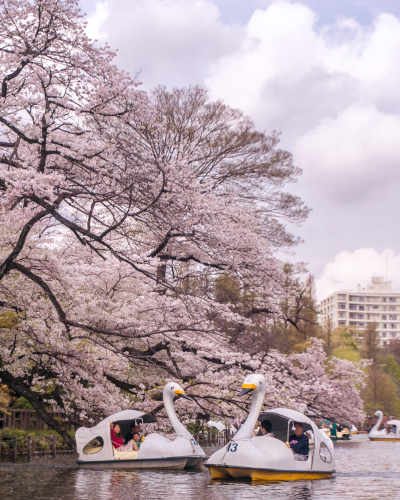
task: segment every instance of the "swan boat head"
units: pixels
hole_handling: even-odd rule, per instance
[[[238,396],[242,396],[249,393],[253,395],[262,393],[262,396],[264,396],[266,388],[265,379],[262,375],[258,374],[251,374],[246,377],[244,381],[242,386],[242,390],[239,392]]]
[[[381,424],[383,419],[383,415],[382,411],[379,410],[375,412],[375,416],[379,417],[376,423],[371,429],[368,434],[368,437],[371,438],[386,437],[386,431],[385,429],[379,430],[379,428]]]
[[[190,401],[192,401],[192,399],[186,395],[184,390],[183,389],[178,383],[172,382],[168,382],[165,386],[163,392],[163,397],[164,403],[169,400],[172,404],[174,397],[184,398]]]
[[[184,398],[192,402],[192,399],[186,395],[184,390],[181,385],[175,382],[168,382],[163,389],[163,400],[165,409],[171,424],[176,434],[175,440],[171,440],[157,433],[151,434],[147,436],[141,445],[138,454],[138,458],[152,458],[177,456],[182,457],[204,457],[205,453],[188,430],[180,421],[174,409],[173,404],[175,397]]]

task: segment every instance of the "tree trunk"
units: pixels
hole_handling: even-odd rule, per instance
[[[75,450],[76,446],[75,439],[71,437],[68,433],[60,424],[60,423],[48,414],[43,404],[39,400],[37,395],[26,386],[20,378],[15,378],[7,371],[0,371],[0,377],[3,382],[20,397],[24,397],[32,406],[42,420],[49,426],[61,435],[68,446]]]

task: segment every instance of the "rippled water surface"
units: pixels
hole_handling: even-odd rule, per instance
[[[48,457],[36,457],[28,464],[25,457],[14,463],[4,460],[0,464],[0,500],[14,499],[23,500],[39,499],[44,500],[54,499],[77,500],[177,500],[183,499],[232,500],[270,498],[276,500],[332,500],[351,499],[374,500],[379,499],[400,500],[400,442],[370,442],[366,435],[356,435],[351,442],[335,443],[335,455],[336,473],[332,479],[309,481],[285,482],[272,484],[233,480],[213,480],[207,470],[196,472],[166,471],[162,472],[146,471],[102,471],[78,469],[75,465],[75,458],[71,455],[61,455],[55,459]],[[205,448],[206,454],[211,454],[213,448]]]

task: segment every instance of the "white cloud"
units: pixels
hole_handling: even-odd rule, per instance
[[[110,13],[108,9],[107,2],[97,1],[95,5],[95,11],[92,15],[88,16],[87,21],[88,24],[86,30],[88,36],[94,40],[98,40],[101,42],[107,40],[107,33],[103,31],[104,24],[109,16]]]
[[[255,119],[259,125],[269,130],[276,128],[283,130],[285,142],[294,152],[296,161],[304,170],[307,183],[318,187],[318,192],[325,197],[354,203],[355,198],[367,198],[370,193],[380,187],[384,188],[394,181],[400,182],[397,172],[400,161],[399,137],[400,127],[399,103],[400,71],[400,21],[392,15],[380,14],[373,25],[365,28],[352,19],[345,19],[321,29],[316,29],[317,15],[302,3],[293,4],[285,0],[280,0],[264,10],[256,10],[245,28],[246,35],[239,50],[222,57],[212,65],[212,72],[205,80],[215,98],[222,97],[230,104],[243,109]]]
[[[400,255],[395,253],[392,249],[386,248],[381,254],[372,248],[362,248],[352,252],[342,251],[334,259],[334,260],[326,265],[321,274],[316,280],[316,287],[318,300],[321,300],[335,291],[343,289],[356,290],[358,283],[364,287],[371,282],[371,277],[376,276],[381,276],[385,280],[392,281],[392,290],[396,292],[400,292]]]
[[[321,185],[321,195],[326,197],[326,191],[337,202],[346,201],[353,204],[362,199],[367,198],[378,189],[400,181],[400,150],[399,146],[400,134],[400,116],[380,112],[371,106],[354,103],[339,113],[337,117],[323,119],[316,128],[306,133],[296,141],[294,153],[297,160],[307,172],[307,178],[313,177],[313,183]]]
[[[117,64],[134,74],[139,70],[143,71],[141,77],[147,87],[159,84],[176,85],[187,85],[193,83],[201,83],[208,69],[210,62],[237,48],[240,41],[242,31],[239,27],[226,25],[219,21],[219,10],[211,0],[132,0],[128,2],[124,0],[105,0],[107,1],[96,5],[96,13],[89,21],[89,29],[107,34],[107,40],[112,48],[118,48]],[[107,17],[103,16],[106,9]]]

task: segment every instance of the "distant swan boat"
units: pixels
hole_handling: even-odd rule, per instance
[[[386,429],[378,430],[382,422],[383,416],[383,412],[379,410],[374,414],[379,417],[377,422],[371,429],[368,436],[371,441],[400,441],[400,420],[391,420],[387,422],[387,425],[394,427],[394,431],[388,432]]]

